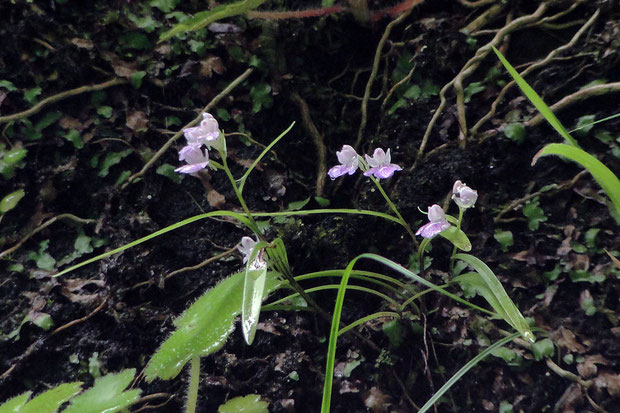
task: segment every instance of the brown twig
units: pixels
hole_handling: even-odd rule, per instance
[[[381,58],[383,48],[393,28],[405,20],[413,10],[413,8],[409,8],[397,18],[389,23],[386,27],[376,49],[371,73],[367,82],[361,106],[361,118],[356,141],[353,147],[357,150],[363,138],[363,134],[367,123],[368,102],[370,97],[371,89],[377,75]]]
[[[183,135],[183,130],[196,125],[202,120],[202,112],[207,112],[213,108],[218,103],[249,76],[254,70],[253,68],[249,68],[233,81],[221,92],[217,95],[201,110],[199,115],[190,122],[184,126],[167,141],[142,168],[140,171],[129,177],[122,187],[124,189],[138,178],[144,175],[172,145],[177,139]]]
[[[293,92],[290,96],[293,101],[298,105],[301,114],[302,124],[305,130],[311,137],[317,152],[317,157],[316,174],[317,172],[315,194],[321,197],[324,193],[325,180],[327,175],[326,158],[326,149],[323,138],[312,119],[309,108],[305,100],[297,93]]]
[[[552,51],[543,59],[531,65],[520,73],[521,77],[525,77],[533,71],[542,67],[549,63],[559,54],[575,46],[575,45],[581,37],[594,23],[600,14],[600,9],[597,10],[590,18],[573,36],[569,42]],[[474,136],[480,127],[495,115],[498,105],[502,100],[510,88],[516,84],[513,80],[505,85],[491,105],[491,109],[471,128],[470,133]]]
[[[78,324],[82,323],[90,318],[100,311],[103,308],[107,301],[107,297],[105,297],[97,308],[95,308],[92,312],[81,318],[73,320],[57,328],[50,333],[49,337],[53,336],[58,333],[64,330],[74,326]]]
[[[21,112],[0,117],[0,124],[20,119],[26,118],[37,113],[45,107],[51,104],[68,98],[80,94],[105,89],[114,86],[125,84],[128,82],[127,79],[117,78],[98,84],[80,87],[62,92],[44,99],[29,109]]]
[[[86,219],[80,218],[72,214],[66,213],[55,216],[50,219],[29,233],[25,236],[18,242],[12,247],[5,250],[0,253],[0,259],[1,259],[14,252],[18,249],[29,239],[37,233],[41,231],[57,221],[63,219],[65,219],[84,224],[97,222],[93,219]]]
[[[595,96],[599,96],[611,93],[620,93],[620,82],[614,82],[605,84],[593,86],[585,89],[580,90],[563,98],[551,106],[550,109],[555,113],[556,113],[573,104]],[[527,122],[526,121],[525,126],[535,126],[542,122],[544,118],[540,113]]]
[[[575,175],[573,178],[558,185],[556,189],[552,191],[538,191],[518,199],[511,202],[498,213],[494,219],[494,223],[503,222],[502,217],[509,212],[515,210],[529,200],[541,195],[546,194],[550,195],[574,186],[577,182],[580,179],[589,172],[584,170]]]

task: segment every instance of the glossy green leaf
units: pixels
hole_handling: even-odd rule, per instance
[[[536,163],[540,157],[551,155],[556,155],[565,157],[579,164],[586,169],[594,178],[611,200],[616,212],[620,215],[620,181],[614,173],[602,163],[594,157],[581,149],[564,144],[549,144],[542,148],[534,157],[532,161],[532,166]]]
[[[10,399],[6,402],[0,405],[0,413],[19,413],[30,397],[33,392],[29,391],[14,397]]]
[[[28,151],[27,149],[19,147],[18,147],[6,152],[2,158],[5,163],[12,166],[18,164],[26,155]]]
[[[256,8],[262,4],[267,0],[243,0],[238,2],[227,4],[223,4],[210,10],[197,13],[193,18],[184,21],[178,24],[171,29],[160,36],[159,42],[164,41],[178,34],[190,31],[194,31],[202,28],[218,20],[246,13],[246,12]]]
[[[112,413],[117,412],[131,405],[137,401],[140,396],[141,391],[139,389],[124,391],[134,378],[135,374],[135,369],[128,369],[116,374],[110,374],[96,379],[93,387],[80,395],[72,399],[70,406],[65,409],[62,413]]]
[[[64,383],[37,396],[21,408],[20,413],[56,413],[60,406],[81,391],[81,382]]]
[[[527,341],[534,342],[535,338],[522,314],[508,295],[492,270],[481,260],[469,254],[456,254],[454,259],[459,259],[465,262],[477,272],[479,278],[473,273],[464,274],[456,278],[457,281],[467,283],[483,296],[491,306],[501,317],[524,337]]]
[[[260,256],[262,253],[261,249],[267,244],[263,242],[259,242],[255,247],[251,256],[247,263],[244,276],[243,295],[241,311],[241,322],[243,335],[247,344],[252,345],[259,320],[260,312],[264,293],[267,270],[267,264]]]
[[[514,68],[494,46],[493,50],[499,59],[525,95],[544,117],[551,126],[568,142],[575,147],[579,147],[577,142],[569,133],[542,99],[520,75]]]
[[[472,246],[466,234],[461,230],[456,227],[452,226],[451,227],[441,232],[439,235],[448,240],[455,246],[459,249],[467,252],[471,250]]]
[[[269,413],[268,409],[269,403],[262,401],[260,395],[246,395],[248,396],[237,397],[230,400],[224,404],[219,406],[218,413]]]
[[[245,274],[241,272],[229,277],[204,294],[181,315],[174,323],[177,328],[153,356],[144,371],[147,381],[153,381],[156,377],[166,380],[176,377],[187,362],[194,356],[202,357],[210,354],[220,349],[234,329],[234,319],[241,312]],[[265,294],[269,294],[281,286],[276,273],[268,271],[265,281]]]
[[[25,195],[24,189],[20,189],[5,196],[0,202],[0,214],[3,214],[15,208],[19,202]]]

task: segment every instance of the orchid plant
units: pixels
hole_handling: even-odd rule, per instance
[[[323,209],[286,211],[267,213],[251,211],[243,198],[243,190],[249,174],[272,147],[289,132],[293,124],[266,147],[240,178],[235,179],[228,165],[226,135],[212,115],[205,112],[199,125],[183,130],[186,143],[179,151],[179,160],[186,163],[176,168],[177,172],[200,178],[206,170],[223,171],[232,187],[243,212],[227,211],[214,211],[188,218],[140,239],[63,270],[57,276],[135,246],[173,230],[203,219],[226,216],[237,220],[251,232],[253,236],[243,236],[237,248],[242,256],[243,270],[221,281],[195,302],[174,322],[176,329],[153,356],[145,368],[144,375],[147,381],[158,379],[167,380],[176,377],[187,363],[191,363],[186,412],[192,413],[196,410],[200,369],[200,359],[220,349],[234,329],[236,315],[240,315],[243,335],[248,345],[252,344],[261,312],[279,309],[315,311],[331,325],[321,412],[329,412],[337,337],[365,322],[385,316],[400,319],[407,308],[419,313],[421,309],[414,303],[428,292],[435,291],[491,316],[502,318],[517,331],[511,338],[521,335],[532,342],[534,337],[523,317],[489,267],[474,256],[463,253],[471,250],[471,243],[461,227],[465,212],[477,202],[477,192],[460,181],[456,181],[452,189],[452,197],[459,210],[458,217],[450,216],[437,204],[427,207],[428,222],[414,232],[383,188],[381,182],[394,176],[403,167],[392,162],[390,149],[377,148],[369,155],[360,156],[352,146],[346,144],[336,154],[339,164],[329,169],[328,174],[332,180],[355,174],[358,170],[374,184],[392,213],[355,209]],[[281,238],[268,241],[254,219],[284,216],[303,216],[315,214],[352,214],[377,217],[399,225],[410,235],[421,263],[429,243],[439,236],[453,244],[451,262],[453,281],[442,286],[436,285],[425,278],[424,270],[416,273],[384,257],[374,254],[363,254],[353,259],[345,269],[332,269],[294,276]],[[379,297],[398,310],[375,313],[343,326],[340,319],[346,290],[356,290]],[[360,258],[374,260],[425,288],[419,292],[412,284],[390,275],[355,269],[355,265]],[[447,290],[454,283],[473,290],[486,299],[493,311],[482,308]],[[325,290],[338,290],[334,311],[331,315],[315,303],[311,294]],[[326,278],[339,277],[342,282],[305,288],[301,285],[305,280]],[[262,301],[273,292],[285,289],[293,290],[292,294],[266,304]],[[299,306],[299,300],[292,300],[299,296],[306,304]],[[462,273],[468,265],[474,271]],[[424,238],[419,245],[416,236]],[[469,369],[474,365],[468,364],[464,368]]]

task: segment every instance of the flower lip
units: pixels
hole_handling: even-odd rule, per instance
[[[356,152],[354,148],[349,145],[343,145],[341,151],[337,151],[336,154],[340,164],[333,167],[328,171],[328,174],[332,180],[340,176],[347,174],[351,175],[355,173],[359,166],[359,156]]]
[[[199,126],[187,128],[183,130],[185,136],[189,144],[196,144],[198,143],[208,145],[210,142],[218,139],[220,135],[219,126],[217,120],[210,114],[205,112],[203,115],[203,119],[200,123]]]
[[[390,177],[397,171],[401,171],[402,169],[399,165],[391,163],[391,156],[389,148],[386,153],[382,148],[376,148],[372,157],[365,155],[366,161],[370,167],[364,174],[366,176],[372,175],[379,179],[385,179]]]
[[[418,229],[415,235],[420,235],[425,238],[431,238],[435,236],[441,232],[447,229],[451,226],[446,220],[444,211],[439,205],[435,204],[428,208],[428,216],[429,222]]]
[[[236,248],[243,254],[243,262],[245,265],[251,256],[254,249],[258,241],[248,236],[244,236],[241,240],[241,245]]]
[[[175,169],[175,172],[192,174],[199,171],[207,166],[209,162],[208,152],[202,150],[202,144],[198,143],[189,144],[181,149],[179,152],[179,160],[188,162],[186,163],[188,164]]]
[[[468,208],[473,207],[477,200],[478,196],[477,191],[475,191],[459,180],[454,183],[453,189],[453,193],[452,198],[455,202],[460,208]]]

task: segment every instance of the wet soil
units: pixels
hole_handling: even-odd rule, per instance
[[[0,178],[0,196],[22,188],[26,194],[17,207],[1,217],[0,250],[7,250],[53,216],[69,213],[92,222],[61,220],[38,232],[0,262],[0,401],[30,389],[37,393],[59,383],[78,380],[91,384],[94,372],[114,372],[126,368],[141,369],[173,328],[172,320],[207,290],[242,267],[237,253],[197,269],[164,278],[175,270],[194,265],[231,248],[248,232],[238,224],[214,220],[198,222],[56,279],[53,274],[67,265],[126,243],[191,216],[223,207],[240,209],[222,172],[210,172],[208,185],[190,176],[177,183],[157,168],[164,163],[176,167],[179,141],[140,179],[125,186],[121,179],[140,170],[149,158],[220,91],[251,65],[255,72],[212,110],[227,133],[240,131],[265,146],[295,120],[296,126],[261,163],[246,185],[246,201],[253,211],[281,211],[293,202],[316,196],[317,148],[291,95],[296,92],[305,100],[326,148],[328,167],[336,163],[335,151],[355,141],[361,117],[361,101],[377,46],[389,19],[365,26],[349,15],[277,22],[232,18],[235,32],[221,35],[208,31],[157,45],[161,24],[171,25],[175,18],[153,5],[130,1],[80,3],[15,1],[2,4],[0,77],[16,87],[0,89],[0,117],[30,108],[23,93],[41,87],[37,100],[77,87],[125,77],[129,82],[97,93],[84,93],[50,105],[34,116],[5,124],[0,141],[7,148],[23,145],[29,152],[13,176]],[[463,180],[481,195],[475,208],[467,213],[464,229],[473,244],[472,253],[493,268],[518,307],[555,341],[554,363],[592,383],[588,390],[557,374],[523,347],[511,345],[521,361],[509,363],[498,357],[488,358],[459,381],[436,408],[442,412],[524,411],[616,411],[620,388],[619,274],[603,250],[618,253],[620,237],[600,189],[588,174],[563,187],[582,170],[577,165],[549,157],[531,167],[531,159],[544,144],[561,140],[545,125],[529,128],[520,144],[504,135],[506,124],[531,118],[535,111],[513,88],[492,118],[464,147],[458,143],[459,129],[453,90],[419,162],[412,171],[424,132],[439,101],[438,92],[491,36],[469,37],[459,31],[482,12],[448,0],[419,5],[391,34],[385,47],[368,106],[368,123],[358,152],[370,153],[375,147],[391,148],[392,160],[404,168],[383,185],[413,229],[427,220],[418,210],[446,202],[455,179]],[[420,301],[421,315],[405,314],[397,343],[384,332],[388,318],[370,321],[339,340],[332,412],[414,412],[452,375],[509,327],[434,293]],[[319,412],[329,324],[311,312],[263,312],[254,345],[247,346],[238,327],[221,351],[203,359],[198,411],[211,412],[231,397],[256,393],[269,403],[272,412]],[[590,15],[601,8],[601,16],[577,45],[527,80],[551,103],[595,80],[619,82],[620,56],[616,35],[620,32],[620,10],[606,2],[588,1],[558,20],[567,27],[533,27],[515,32],[504,46],[507,58],[517,65],[540,59],[569,40]],[[294,274],[344,267],[357,254],[374,252],[407,266],[417,251],[404,230],[377,218],[342,215],[319,215],[275,220],[266,226],[266,238],[283,238]],[[327,182],[322,196],[334,207],[390,211],[372,184],[358,174]],[[619,173],[620,120],[616,117],[579,138],[584,148]],[[498,63],[489,56],[471,79],[485,86],[466,103],[469,123],[483,116],[507,79],[503,71],[490,81],[484,77]],[[165,393],[169,396],[143,403],[163,412],[181,411],[188,374],[183,373],[173,380],[135,383],[146,394]],[[617,93],[574,104],[558,116],[571,129],[583,115],[612,116],[617,110]],[[343,319],[346,323],[391,307],[376,297],[350,291],[344,304]],[[227,139],[233,173],[238,177],[263,148],[236,135]],[[424,275],[437,284],[448,280],[450,244],[436,239],[431,252],[432,266]],[[502,212],[510,203],[542,190],[536,200],[545,218],[536,229],[523,213],[523,202],[514,211]],[[538,4],[512,0],[488,30],[499,30],[510,12],[515,17],[532,13]],[[27,322],[13,335],[27,315],[49,314],[54,326],[46,330]],[[389,89],[415,65],[415,75],[381,108]],[[333,307],[334,291],[316,293],[317,303],[329,312]],[[79,235],[90,237],[90,247],[70,260]],[[504,250],[495,237],[498,231],[511,231],[514,242]],[[174,10],[189,13],[199,11],[205,5],[187,1]],[[65,137],[77,129],[84,145],[79,147]],[[105,167],[107,156],[129,150],[123,157]],[[60,113],[50,125],[37,129],[51,112]],[[569,8],[568,2],[558,2],[547,15]],[[142,84],[130,84],[138,72],[145,72]],[[268,7],[301,7],[286,1]],[[379,265],[365,264],[365,269],[386,272]],[[151,16],[153,28],[137,18]],[[320,207],[313,198],[305,209]]]

